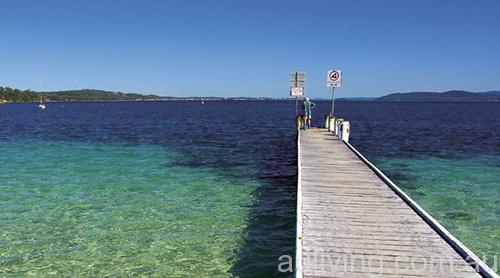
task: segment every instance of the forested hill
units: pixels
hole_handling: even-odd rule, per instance
[[[112,92],[110,91],[87,89],[63,91],[43,92],[36,92],[29,90],[24,90],[14,89],[7,87],[0,87],[0,100],[4,100],[14,102],[30,102],[39,101],[42,97],[44,101],[113,101],[148,100],[157,100],[161,97],[154,95],[145,95],[133,93]]]
[[[384,96],[376,99],[378,101],[396,101],[419,102],[426,102],[424,101],[433,102],[500,102],[500,91],[478,92],[476,93],[464,91],[453,90],[439,93],[437,92],[421,92],[399,93],[395,93]]]

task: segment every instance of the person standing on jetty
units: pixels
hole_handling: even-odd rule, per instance
[[[315,106],[315,104],[310,101],[309,98],[306,97],[304,103],[303,102],[304,110],[304,129],[309,129],[311,125],[312,110]]]

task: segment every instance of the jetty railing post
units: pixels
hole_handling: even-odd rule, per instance
[[[333,132],[334,132],[335,128],[335,124],[336,118],[334,116],[330,116],[329,118],[328,131]]]
[[[297,129],[302,129],[303,123],[303,116],[299,114],[297,114],[296,117],[296,125]]]
[[[349,141],[350,129],[350,125],[349,121],[344,121],[341,123],[341,127],[342,133],[340,139],[345,142],[347,142]]]
[[[334,124],[334,128],[333,132],[335,136],[336,135],[337,137],[338,133],[339,127],[338,129],[339,121],[342,119],[337,119],[339,118],[335,119]]]
[[[338,136],[339,135],[339,131],[341,123],[344,120],[341,118],[335,118],[334,130],[334,134]]]

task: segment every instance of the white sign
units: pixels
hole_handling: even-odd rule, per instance
[[[330,87],[339,87],[341,86],[342,78],[342,71],[340,70],[334,69],[328,71],[327,80],[327,86]]]
[[[292,87],[290,91],[290,95],[293,96],[303,96],[304,94],[304,87]]]
[[[297,87],[305,87],[305,83],[306,79],[305,72],[294,72],[290,74],[290,88]]]

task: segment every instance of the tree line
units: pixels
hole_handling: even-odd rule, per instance
[[[101,90],[87,89],[63,91],[43,92],[37,92],[30,90],[21,90],[8,87],[0,87],[0,100],[5,100],[11,102],[36,102],[42,99],[45,101],[100,101],[123,100],[157,100],[161,97],[154,95],[146,95],[134,93],[130,93],[114,92]]]

